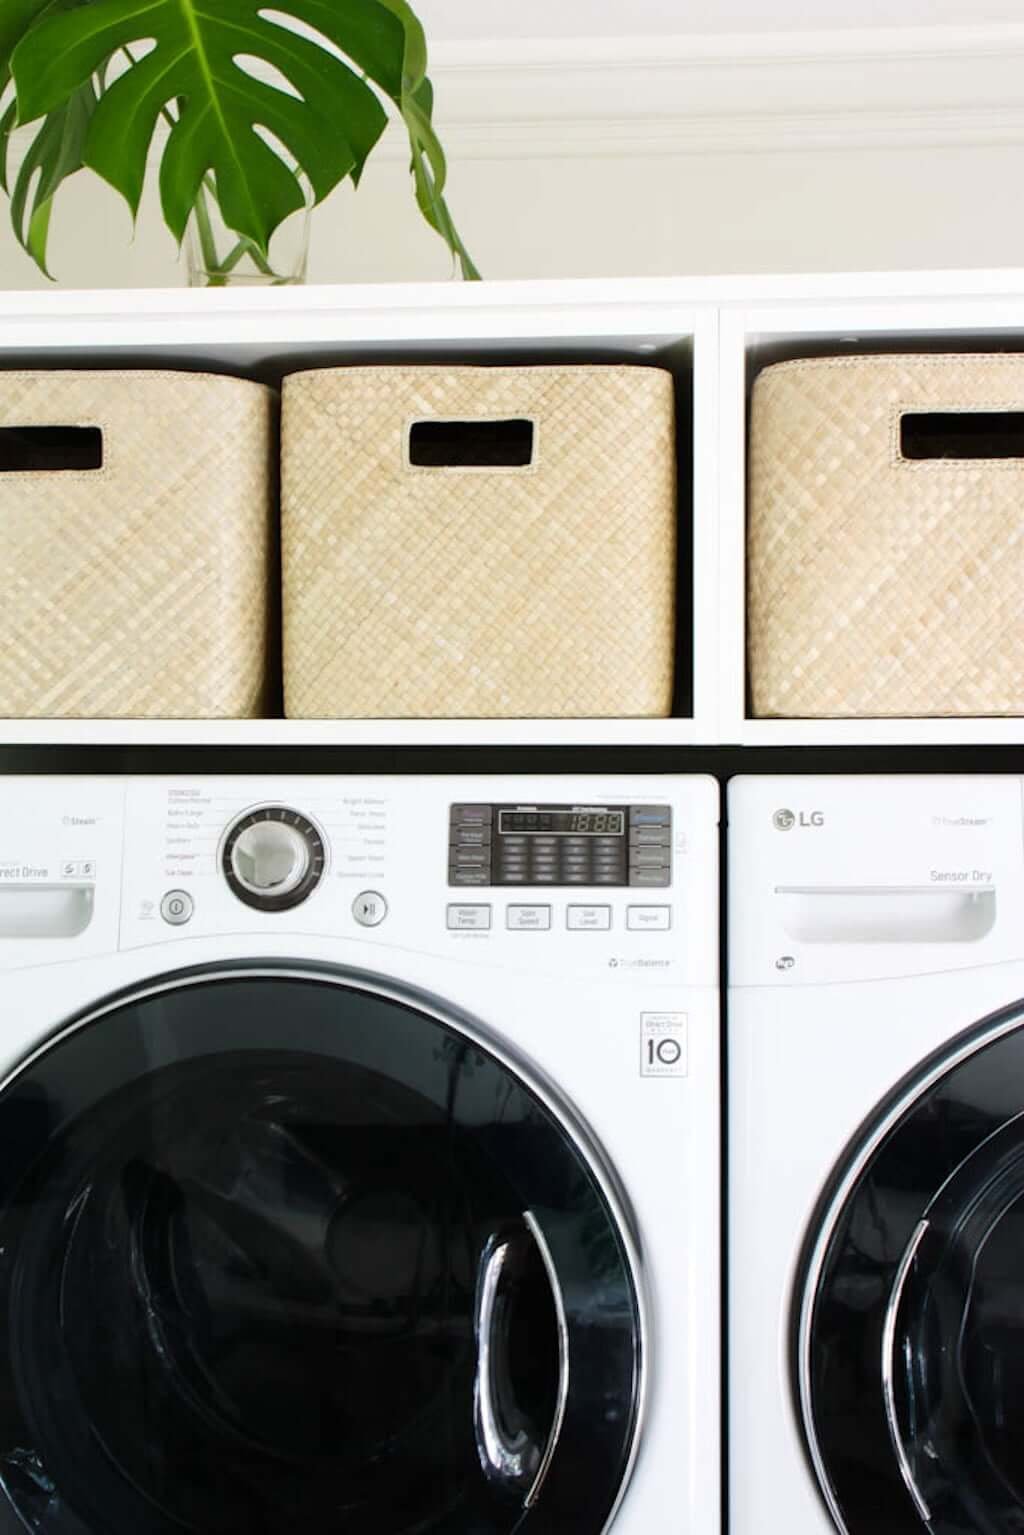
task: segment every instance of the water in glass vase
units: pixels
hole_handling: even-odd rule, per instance
[[[306,281],[312,202],[308,195],[306,205],[283,222],[271,238],[268,260],[252,241],[230,229],[225,223],[216,200],[207,189],[201,188],[187,228],[185,246],[189,285],[200,287],[248,286],[255,287],[302,284]]]

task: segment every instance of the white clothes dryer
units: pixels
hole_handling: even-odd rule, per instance
[[[844,1535],[1006,1535],[1024,1528],[1024,826],[1021,781],[1014,777],[831,777],[739,778],[730,785],[728,1067],[729,1491],[733,1534]]]
[[[196,777],[7,777],[0,780],[0,1531],[64,1535],[578,1535],[717,1535],[719,1527],[717,785],[704,778]]]

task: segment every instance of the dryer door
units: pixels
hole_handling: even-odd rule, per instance
[[[799,1335],[798,1361],[804,1420],[810,1452],[836,1523],[851,1535],[919,1535],[922,1527],[939,1535],[1001,1535],[1024,1530],[1024,1012],[1019,1008],[988,1021],[882,1109],[839,1180],[809,1264]]]
[[[0,1530],[61,1535],[492,1535],[599,1535],[611,1517],[632,1461],[640,1383],[640,1316],[630,1237],[610,1183],[565,1110],[480,1038],[472,1026],[372,979],[311,970],[234,970],[174,976],[71,1025],[18,1071],[0,1090]]]

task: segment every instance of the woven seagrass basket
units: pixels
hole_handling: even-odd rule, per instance
[[[754,386],[751,427],[748,568],[748,652],[753,711],[759,717],[1013,716],[1024,710],[1024,357],[1000,354],[818,358],[780,364],[762,371]]]
[[[285,712],[292,717],[578,717],[666,715],[670,710],[673,678],[676,520],[673,393],[671,376],[659,369],[597,365],[549,367],[355,367],[293,375],[284,384],[282,471]]]
[[[250,717],[265,708],[273,516],[274,394],[260,385],[230,378],[165,371],[0,373],[0,562],[6,595],[0,615],[0,714],[10,717]]]

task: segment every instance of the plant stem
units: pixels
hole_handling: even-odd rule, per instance
[[[220,266],[212,224],[206,201],[206,194],[204,188],[200,187],[194,206],[194,214],[202,255],[204,267],[211,286],[224,286],[227,280],[226,269]]]
[[[240,236],[236,246],[223,265],[224,270],[231,270],[243,255],[248,255],[253,264],[262,275],[270,277],[276,277],[272,266],[263,256],[259,249],[252,240],[244,236]]]

